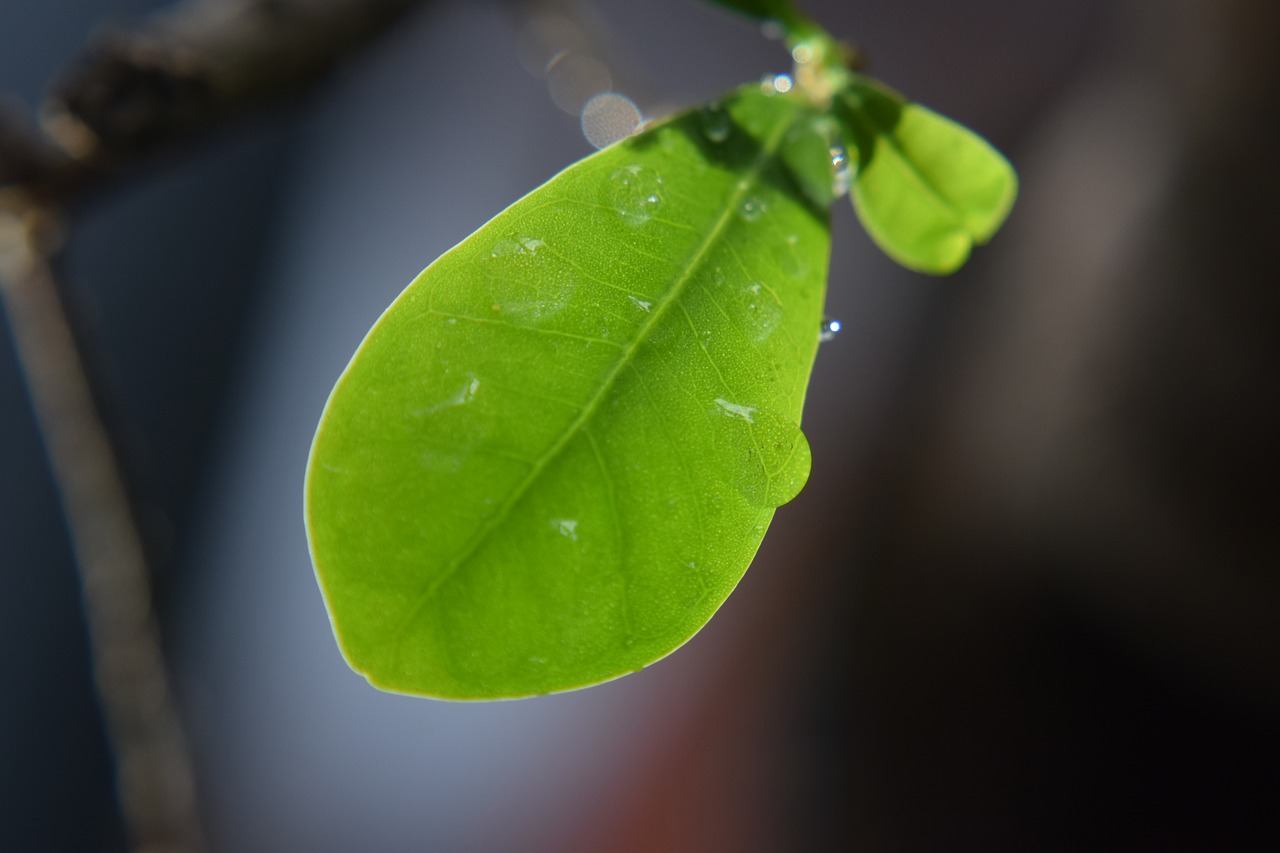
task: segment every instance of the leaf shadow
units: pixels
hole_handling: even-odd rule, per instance
[[[667,122],[665,127],[681,134],[697,148],[703,159],[728,172],[740,174],[749,171],[759,162],[764,152],[764,144],[726,110],[724,116],[726,133],[722,139],[712,139],[706,132],[698,109],[684,112]],[[790,198],[816,220],[825,224],[828,220],[828,207],[816,202],[804,190],[800,179],[785,162],[780,150],[773,153],[759,173],[760,181]],[[658,143],[657,134],[643,134],[630,141],[637,149],[642,150]]]
[[[832,111],[844,131],[846,148],[856,150],[857,168],[854,174],[859,174],[869,167],[875,158],[878,147],[877,140],[891,138],[901,120],[905,104],[888,93],[872,86],[856,84],[841,92],[833,101]]]

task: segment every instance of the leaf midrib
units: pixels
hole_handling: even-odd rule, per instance
[[[554,443],[542,455],[497,511],[474,533],[461,552],[429,585],[395,629],[392,637],[399,640],[443,585],[458,574],[459,570],[483,544],[494,530],[503,523],[524,495],[597,412],[602,401],[634,359],[640,347],[649,338],[650,333],[685,292],[696,270],[732,220],[744,196],[755,187],[764,168],[776,154],[786,131],[792,124],[796,111],[793,107],[764,143],[758,156],[735,184],[727,204],[712,228],[686,263],[676,283],[659,302],[601,383],[598,389]]]

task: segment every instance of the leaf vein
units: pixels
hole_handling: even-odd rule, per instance
[[[393,631],[393,636],[401,645],[408,629],[439,590],[479,549],[495,529],[504,522],[514,507],[548,467],[596,414],[605,396],[613,389],[624,370],[631,366],[641,345],[647,341],[658,324],[675,304],[688,318],[688,313],[680,300],[694,276],[735,216],[741,200],[755,184],[769,160],[775,156],[784,135],[795,115],[794,110],[779,122],[741,179],[733,188],[719,217],[684,264],[680,275],[654,307],[614,365],[602,379],[597,390],[493,515],[480,526],[450,563],[431,580]]]

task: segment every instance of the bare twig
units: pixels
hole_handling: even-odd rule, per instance
[[[27,207],[0,204],[0,290],[39,425],[54,472],[81,579],[82,597],[92,651],[94,676],[117,767],[117,792],[126,823],[139,851],[193,851],[201,848],[200,835],[194,804],[191,763],[171,697],[151,604],[148,573],[137,523],[131,512],[124,481],[86,378],[86,371],[63,310],[47,252],[52,223],[48,215]]]
[[[79,570],[94,673],[109,744],[116,760],[117,794],[136,851],[196,851],[202,848],[192,765],[170,690],[153,610],[143,537],[129,501],[127,474],[97,405],[102,397],[85,365],[89,355],[69,324],[53,262],[60,212],[91,190],[170,147],[305,86],[424,0],[186,0],[128,30],[102,37],[54,86],[39,129],[0,101],[0,291],[58,487]]]
[[[42,116],[43,137],[0,112],[0,184],[20,184],[28,194],[47,204],[63,205],[88,189],[165,149],[255,108],[302,89],[425,0],[186,0],[143,21],[137,28],[103,34],[55,84]]]

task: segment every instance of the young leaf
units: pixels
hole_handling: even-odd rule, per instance
[[[710,618],[746,570],[777,507],[795,496],[809,475],[809,447],[798,425],[822,316],[829,242],[827,212],[801,193],[780,155],[790,132],[816,118],[803,99],[761,93],[754,85],[715,105],[686,113],[575,164],[506,210],[430,266],[402,293],[371,330],[332,392],[313,444],[306,485],[308,530],[313,559],[339,642],[351,666],[385,689],[448,698],[517,697],[583,687],[641,668],[680,646]]]
[[[863,225],[881,249],[906,267],[927,273],[944,274],[957,270],[968,257],[973,245],[989,241],[1006,218],[1017,193],[1016,175],[1008,162],[987,142],[964,127],[920,105],[906,101],[864,77],[856,76],[835,96],[833,111],[843,124],[850,153],[856,152],[857,165],[851,191],[852,201]]]

